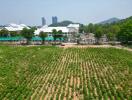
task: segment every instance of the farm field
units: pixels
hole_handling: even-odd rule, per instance
[[[124,50],[112,48],[70,48],[48,47],[37,46],[35,47],[16,47],[0,46],[0,100],[132,100],[132,52]]]

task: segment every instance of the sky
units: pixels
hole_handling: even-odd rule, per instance
[[[14,23],[18,24],[21,23],[29,25],[41,25],[41,17],[45,17],[47,24],[51,24],[52,20],[52,16],[56,16],[58,17],[58,21],[69,20],[73,21],[74,22],[79,22],[85,24],[93,23],[97,23],[108,19],[113,17],[117,17],[118,18],[123,19],[127,17],[132,16],[132,0],[0,0],[0,25],[6,25],[4,24]]]

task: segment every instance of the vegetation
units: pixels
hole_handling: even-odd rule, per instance
[[[66,20],[66,21],[59,22],[55,24],[54,24],[49,25],[53,27],[62,26],[68,26],[69,24],[73,24],[73,22],[71,21]]]
[[[20,35],[16,32],[12,32],[14,31],[10,32],[8,30],[4,29],[3,28],[0,32],[0,37],[10,37],[8,36],[15,37]]]
[[[17,33],[19,32],[14,32],[16,31],[12,32],[14,31],[10,32],[10,36],[13,37],[19,36],[21,35]]]
[[[58,34],[56,29],[53,29],[52,31],[52,35],[54,39],[55,42],[57,38],[57,34]]]
[[[42,39],[42,44],[45,44],[45,40],[48,35],[47,33],[41,31],[39,35]]]
[[[52,35],[54,39],[55,42],[57,39],[60,39],[60,41],[63,36],[63,32],[60,30],[58,31],[55,29],[52,30]]]
[[[0,49],[0,100],[36,100],[53,99],[53,98],[62,100],[64,98],[68,100],[70,99],[103,100],[131,100],[132,96],[131,92],[132,90],[132,85],[131,81],[132,77],[132,53],[128,51],[118,49],[110,48],[86,48],[82,49],[78,48],[71,48],[65,49],[54,47],[15,47],[1,46]]]
[[[124,44],[130,44],[128,43],[132,44],[132,17],[129,17],[129,18],[118,21],[113,23],[107,24],[94,24],[90,23],[89,25],[81,26],[80,31],[82,32],[84,31],[86,33],[94,33],[98,41],[99,39],[99,38],[105,34],[106,34],[110,42],[111,41],[117,41],[117,40]]]
[[[9,31],[5,29],[2,29],[0,32],[0,37],[7,37],[9,35]]]
[[[77,42],[77,44],[80,44],[80,35],[81,37],[80,33],[72,35],[74,36]]]
[[[132,44],[132,23],[127,23],[125,24],[121,27],[120,33],[119,31],[118,35],[118,39],[123,43],[129,44],[130,41]]]
[[[79,32],[82,33],[94,33],[97,41],[97,44],[99,44],[100,38],[105,35],[111,43],[114,43],[116,41],[120,41],[123,45],[126,44],[132,45],[132,17],[129,17],[129,18],[121,20],[120,21],[114,18],[115,19],[109,20],[107,24],[106,22],[108,21],[102,23],[103,24],[94,24],[90,23],[89,25],[81,25],[80,23],[80,27]],[[34,30],[36,30],[36,27],[29,27],[32,29],[28,29],[24,28],[20,33],[18,32],[9,32],[8,30],[4,29],[3,28],[0,32],[0,37],[7,37],[11,36],[13,37],[18,36],[22,36],[27,39],[27,43],[28,45],[30,41],[34,35]],[[54,29],[52,33],[53,37],[54,37],[54,41],[57,41],[55,40],[59,39],[61,40],[63,36],[63,32],[61,31],[62,30],[58,31]],[[46,36],[47,38],[47,34],[41,32],[40,36],[42,39],[44,44],[45,38]],[[63,22],[59,24],[63,26],[66,24],[69,24],[74,22],[68,21],[63,21]],[[69,40],[66,38],[69,38],[65,36],[65,40]],[[73,38],[73,39],[77,37],[76,36],[74,37]],[[59,26],[58,24],[57,26]],[[118,21],[115,21],[116,20]],[[78,39],[77,40],[78,42]]]
[[[34,29],[30,28],[32,29],[28,29],[24,28],[21,32],[21,35],[25,38],[27,39],[27,44],[30,44],[30,42],[32,38],[34,35]]]
[[[101,37],[103,33],[102,32],[102,28],[100,27],[98,27],[95,32],[95,36],[97,39],[97,44],[99,44],[99,40]]]

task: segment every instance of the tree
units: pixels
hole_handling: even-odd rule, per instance
[[[27,44],[29,44],[31,40],[34,35],[34,29],[29,29],[25,28],[21,31],[21,35],[25,38],[27,39]]]
[[[61,41],[62,36],[63,38],[63,34],[62,30],[56,31],[58,30],[54,29],[52,30],[52,34],[55,42],[58,37]]]
[[[120,31],[117,36],[118,40],[125,44],[129,44],[127,43],[132,42],[132,23],[127,23],[122,26]]]
[[[110,32],[108,34],[107,32],[107,37],[109,41],[114,41],[115,39],[115,34]]]
[[[95,32],[95,36],[97,40],[97,44],[99,44],[99,40],[103,34],[103,32],[101,31],[103,31],[101,27],[98,27]]]
[[[94,31],[94,26],[91,22],[88,26],[89,28],[89,33],[93,33]]]
[[[5,29],[2,29],[0,32],[0,36],[3,37],[7,37],[9,35],[9,31]]]
[[[115,34],[116,34],[120,31],[120,27],[117,25],[112,26],[110,27],[110,31]]]
[[[59,30],[57,35],[57,39],[58,38],[61,40],[63,36],[63,34],[62,30]]]
[[[55,42],[57,38],[57,30],[55,29],[52,30],[52,35],[54,39]]]
[[[11,37],[19,36],[19,34],[15,31],[11,31],[10,34]]]
[[[42,44],[45,44],[45,40],[48,35],[48,34],[42,31],[41,31],[39,35],[40,36],[42,40]]]
[[[77,34],[75,35],[77,42],[78,45],[80,42],[80,37],[81,35],[80,34]]]
[[[71,21],[66,20],[64,21],[53,24],[49,25],[49,26],[53,27],[62,26],[68,26],[69,24],[73,24],[73,22]]]
[[[91,22],[89,25],[84,26],[84,32],[87,33],[93,33],[94,31],[94,26]]]
[[[64,41],[68,41],[68,36],[66,35],[63,36]]]
[[[82,24],[80,24],[79,31],[79,33],[83,33],[84,31],[84,25]]]
[[[112,26],[108,27],[107,36],[110,41],[115,41],[116,39],[116,37],[119,31],[120,31],[120,27],[117,25]]]
[[[31,30],[37,30],[37,28],[38,27],[34,26],[29,28],[33,29]]]

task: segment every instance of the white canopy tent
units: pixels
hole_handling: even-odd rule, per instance
[[[60,27],[62,26],[58,27],[48,27],[47,25],[37,29],[35,32],[35,35],[40,35],[38,34],[42,31],[47,33],[51,33],[53,30],[54,29],[57,31],[61,30],[63,33],[67,33],[76,32],[79,30],[79,24],[71,24],[66,27]]]
[[[19,31],[23,30],[23,28],[31,29],[29,27],[24,24],[16,25],[18,24],[10,24],[6,27],[4,28],[7,29],[9,31]]]

